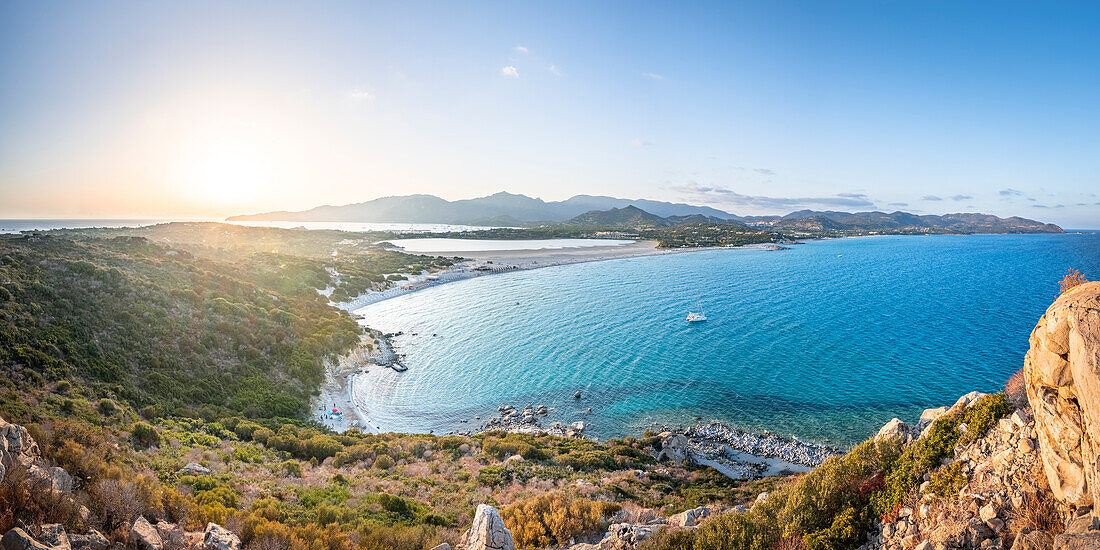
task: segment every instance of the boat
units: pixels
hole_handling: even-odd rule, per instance
[[[703,322],[707,320],[706,316],[702,313],[689,312],[685,320],[689,323]]]

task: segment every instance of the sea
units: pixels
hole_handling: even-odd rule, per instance
[[[969,391],[996,392],[1023,363],[1031,329],[1058,293],[1058,283],[1070,268],[1100,277],[1100,233],[1084,232],[1053,235],[889,236],[810,241],[781,251],[730,249],[608,260],[512,272],[439,285],[357,309],[367,326],[398,335],[393,341],[409,370],[399,373],[377,367],[356,378],[355,391],[371,424],[382,431],[447,433],[468,430],[496,414],[499,405],[547,405],[552,411],[546,422],[585,420],[590,435],[602,438],[638,435],[655,426],[683,426],[718,421],[743,430],[774,433],[846,448],[864,439],[894,417],[913,422],[923,409],[948,405]],[[703,312],[709,321],[693,324],[684,322],[688,312]]]

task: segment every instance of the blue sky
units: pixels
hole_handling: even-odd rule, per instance
[[[130,3],[7,3],[0,4],[0,217],[190,217],[350,203],[393,194],[430,193],[454,200],[504,190],[555,200],[582,193],[682,201],[713,206],[740,214],[783,213],[801,208],[930,212],[978,211],[1035,218],[1071,227],[1100,227],[1100,9],[1089,5],[943,2],[531,3]]]

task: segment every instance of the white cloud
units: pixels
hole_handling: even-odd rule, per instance
[[[560,67],[557,66],[553,64],[552,64],[548,66],[548,71],[555,75],[556,76],[562,76],[562,72],[560,68]]]
[[[502,68],[501,70],[501,74],[509,77],[518,78],[519,76],[518,69],[514,66],[510,65]]]
[[[356,100],[362,100],[366,101],[373,100],[375,96],[369,92],[365,90],[361,89],[354,89],[349,92],[349,97]]]
[[[636,138],[629,142],[629,145],[633,147],[643,147],[651,145],[649,142]]]
[[[696,200],[718,204],[746,207],[753,207],[774,210],[818,207],[876,208],[874,202],[862,193],[842,193],[832,196],[804,197],[778,197],[745,195],[723,186],[702,185],[690,180],[686,185],[674,185],[670,189],[686,197]]]
[[[657,80],[664,80],[664,77],[662,75],[650,72],[644,72],[640,75],[646,78]]]
[[[517,53],[521,53],[525,54],[529,52],[528,48],[525,47],[521,45],[518,45],[514,47],[514,49]]]

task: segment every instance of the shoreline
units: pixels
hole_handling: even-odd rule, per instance
[[[464,262],[440,271],[410,276],[409,279],[384,290],[369,290],[346,302],[333,303],[334,306],[354,314],[359,309],[379,302],[443,284],[495,274],[590,262],[717,250],[762,250],[777,251],[789,248],[779,243],[762,243],[728,247],[708,247],[659,249],[656,241],[636,241],[630,244],[549,249],[530,249],[446,252],[456,257],[465,258]],[[416,252],[425,255],[433,255],[433,252]]]
[[[495,274],[588,262],[713,250],[784,250],[788,248],[772,242],[734,247],[711,247],[680,249],[658,249],[656,241],[638,241],[633,244],[561,249],[455,252],[467,261],[442,271],[414,276],[398,285],[381,291],[368,291],[352,300],[334,305],[351,313],[365,326],[355,311],[372,304],[442,284]],[[662,428],[663,433],[687,437],[687,458],[694,463],[713,467],[728,477],[739,479],[754,479],[768,475],[808,471],[839,450],[766,433],[754,434],[713,422],[675,430]],[[327,400],[340,407],[354,409],[354,421],[321,417],[326,426],[338,431],[355,428],[372,433],[384,432],[384,419],[375,426],[371,421],[370,396],[386,391],[387,381],[406,369],[399,361],[401,354],[394,348],[389,334],[379,334],[372,330],[354,351],[340,358],[335,367],[326,369],[326,380],[318,400],[323,404]],[[566,437],[584,438],[587,424],[584,413],[574,422],[567,420],[545,427],[538,420],[546,415],[545,406],[528,406],[522,413],[513,406],[503,405],[495,412],[477,416],[475,421],[487,420],[466,430],[457,429],[448,433],[469,435],[499,430],[517,433],[542,433]],[[377,345],[368,353],[362,351],[367,341]],[[371,373],[371,368],[379,369],[379,373]]]

